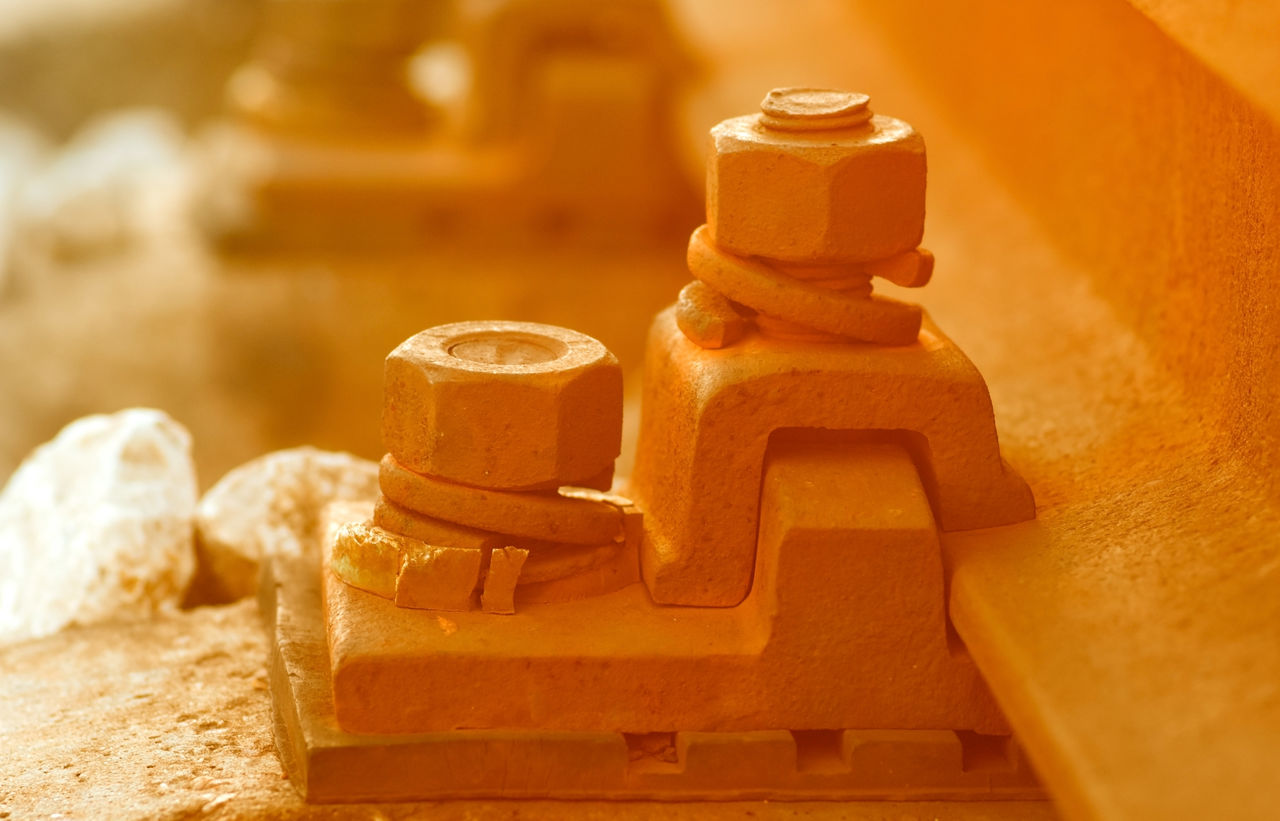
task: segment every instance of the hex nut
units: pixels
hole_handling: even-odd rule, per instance
[[[622,374],[616,358],[597,339],[555,326],[517,322],[463,322],[428,329],[404,341],[385,360],[382,426],[383,444],[401,465],[412,471],[478,487],[511,490],[549,489],[586,481],[609,469],[621,450]]]
[[[864,96],[807,89],[781,89],[766,97],[763,113],[729,119],[712,128],[707,183],[707,219],[714,243],[740,256],[757,256],[792,264],[852,263],[879,260],[917,247],[922,239],[925,207],[926,158],[923,138],[908,124],[894,118],[869,114]],[[825,112],[819,92],[835,100]],[[852,116],[861,104],[864,117]]]

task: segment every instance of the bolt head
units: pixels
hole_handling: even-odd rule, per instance
[[[773,91],[765,100],[762,113],[725,120],[711,130],[707,185],[707,220],[713,241],[724,249],[745,256],[757,256],[794,264],[841,264],[879,260],[919,246],[924,230],[926,162],[923,139],[907,122],[871,113],[864,95],[809,89]]]
[[[864,94],[830,89],[796,88],[783,88],[770,91],[761,103],[762,124],[773,130],[794,131],[827,130],[851,128],[864,125],[872,116],[868,96]]]
[[[583,482],[609,470],[620,451],[622,414],[622,377],[618,361],[601,343],[583,334],[554,326],[516,322],[464,322],[428,329],[406,340],[387,357],[384,374],[383,441],[389,452],[407,469],[474,486],[510,490],[548,489]]]

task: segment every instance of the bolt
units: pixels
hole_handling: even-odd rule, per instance
[[[770,129],[782,131],[824,131],[857,128],[867,125],[872,117],[868,95],[837,90],[802,88],[785,88],[770,91],[761,103],[761,124]]]
[[[871,277],[879,274],[901,284],[921,285],[932,268],[917,247],[923,231],[925,174],[924,141],[906,122],[873,114],[866,94],[827,89],[786,88],[770,91],[761,103],[761,113],[726,120],[712,129],[707,188],[707,229],[690,247],[691,271],[695,278],[748,285],[739,296],[725,291],[724,297],[756,310],[755,325],[771,335],[810,339],[859,339],[887,344],[907,344],[918,330],[919,308],[872,295]],[[806,296],[800,315],[781,316],[767,304],[753,304],[740,297],[778,287],[778,275],[797,282],[797,288],[826,290],[841,303],[840,311],[856,325],[860,308],[849,309],[850,301],[876,302],[867,308],[867,327],[850,329],[850,321],[838,322],[844,334],[817,330],[833,324],[820,321],[821,300]],[[715,335],[703,335],[712,348],[723,344]],[[688,328],[706,324],[686,315]]]
[[[388,451],[408,470],[475,487],[508,490],[553,490],[561,486],[595,482],[610,471],[621,447],[622,379],[618,361],[601,343],[583,334],[554,326],[515,322],[467,322],[437,327],[420,333],[402,343],[387,357],[384,386],[383,439]]]
[[[609,485],[620,446],[622,418],[622,378],[618,361],[600,342],[577,332],[552,326],[517,322],[465,322],[428,329],[406,340],[386,358],[382,436],[388,450],[380,468],[380,494],[371,526],[348,534],[345,564],[334,565],[341,579],[388,597],[392,587],[397,606],[467,609],[480,579],[484,579],[483,607],[490,612],[512,612],[514,591],[524,571],[544,601],[627,584],[632,577],[604,570],[634,555],[634,540],[628,541],[622,499],[584,489]],[[390,556],[400,558],[393,584],[389,579]],[[585,574],[562,589],[546,585]]]
[[[251,61],[236,71],[227,85],[228,106],[242,119],[273,131],[326,135],[383,133],[422,136],[439,115],[415,94],[408,80],[407,65],[429,32],[441,25],[441,12],[417,0],[270,0],[265,5]]]

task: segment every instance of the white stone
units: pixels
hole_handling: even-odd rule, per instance
[[[18,249],[25,264],[32,259],[73,260],[120,251],[159,230],[166,212],[172,217],[174,200],[179,199],[189,176],[185,137],[174,115],[151,108],[113,112],[90,123],[25,181],[18,198],[15,221],[19,230]]]
[[[256,590],[261,561],[275,555],[300,555],[314,548],[321,511],[332,501],[370,501],[378,496],[378,464],[348,454],[304,447],[267,454],[232,470],[207,492],[198,505],[196,518],[202,598],[212,601],[226,601],[252,594]]]
[[[0,493],[0,644],[52,634],[69,625],[148,615],[178,607],[194,572],[193,517],[197,491],[190,436],[185,428],[158,410],[132,409],[109,415],[89,416],[72,423],[26,459]]]

